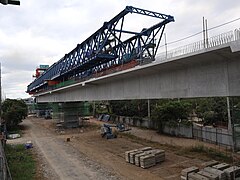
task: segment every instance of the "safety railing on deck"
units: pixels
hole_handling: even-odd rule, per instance
[[[192,53],[205,49],[215,47],[217,46],[226,44],[233,41],[240,40],[240,28],[238,29],[233,30],[235,31],[230,31],[225,33],[219,34],[221,35],[214,36],[205,40],[205,41],[203,40],[196,42],[183,46],[177,48],[166,52],[163,52],[157,55],[156,60],[157,58],[157,61],[165,61],[171,58],[175,57]]]

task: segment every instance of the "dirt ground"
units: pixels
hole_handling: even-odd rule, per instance
[[[112,180],[119,179],[129,179],[131,180],[140,179],[148,180],[161,179],[165,180],[180,179],[180,173],[182,169],[195,165],[200,166],[204,161],[199,158],[191,158],[176,154],[178,146],[192,146],[200,143],[201,142],[190,139],[168,137],[159,135],[153,131],[134,128],[128,132],[143,139],[138,139],[130,138],[129,135],[124,135],[118,134],[118,138],[108,140],[101,137],[100,135],[98,122],[92,120],[86,124],[83,128],[78,128],[70,130],[56,131],[55,123],[51,120],[47,120],[33,117],[28,117],[21,125],[24,129],[22,138],[7,141],[10,143],[24,143],[29,140],[33,141],[34,146],[33,150],[38,164],[38,172],[37,179],[45,179],[56,180],[54,179],[71,180],[97,179],[101,180],[106,179]],[[125,151],[126,151],[145,146],[161,147],[166,153],[166,160],[162,163],[147,169],[143,169],[134,165],[130,164],[125,161]],[[146,142],[146,140],[151,140],[157,142],[157,143]],[[165,144],[164,146],[158,146],[159,143]],[[69,142],[66,141],[67,138],[71,138]],[[171,149],[167,147],[171,145]]]

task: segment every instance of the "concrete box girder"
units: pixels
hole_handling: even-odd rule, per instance
[[[176,98],[210,97],[221,96],[240,96],[240,42],[234,42],[227,45],[212,48],[195,53],[185,55],[173,58],[165,62],[160,62],[157,58],[155,62],[142,66],[138,66],[134,68],[97,78],[92,79],[48,92],[40,93],[36,95],[38,102],[58,102],[83,101],[106,100],[142,99]]]

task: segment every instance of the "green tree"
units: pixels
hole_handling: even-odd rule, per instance
[[[126,116],[133,117],[133,116],[138,117],[146,117],[148,113],[147,104],[147,100],[124,100],[122,101],[110,101],[110,106],[112,110],[112,114],[113,113],[116,115]]]
[[[3,102],[2,107],[2,117],[6,122],[7,127],[10,128],[17,126],[27,115],[28,110],[27,106],[23,100],[9,99],[7,99]]]
[[[187,119],[191,111],[192,104],[191,106],[191,104],[187,102],[177,101],[170,101],[163,104],[156,106],[155,109],[152,110],[152,118],[157,124],[159,131],[162,131],[165,124],[167,123],[174,126],[175,125],[180,122]]]
[[[211,124],[216,123],[219,121],[227,121],[227,105],[226,98],[224,97],[217,97],[213,98],[206,98],[196,99],[196,113],[199,118],[202,118],[205,124]]]

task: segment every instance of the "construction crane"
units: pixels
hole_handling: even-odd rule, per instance
[[[53,81],[58,83],[66,81],[70,79],[80,80],[92,77],[92,75],[130,62],[130,61],[135,60],[136,64],[142,63],[146,60],[154,61],[166,24],[174,21],[174,17],[172,16],[159,13],[130,6],[127,6],[126,8],[108,22],[104,22],[103,26],[75,48],[58,61],[48,68],[43,74],[28,85],[27,92],[33,94],[43,90],[49,90],[49,82]],[[139,32],[134,32],[123,29],[125,17],[129,13],[147,16],[159,19],[160,21],[156,24]],[[132,36],[128,39],[124,39],[124,35]]]

